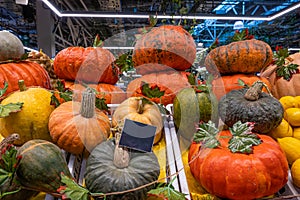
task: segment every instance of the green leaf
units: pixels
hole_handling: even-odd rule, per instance
[[[95,106],[99,109],[101,110],[108,111],[109,110],[108,106],[105,102],[105,98],[96,98]]]
[[[21,109],[23,105],[23,103],[19,102],[15,103],[11,103],[4,105],[0,105],[0,119],[1,117],[3,118],[9,116],[10,113],[13,113],[21,111]]]
[[[72,200],[88,200],[90,192],[85,188],[76,183],[74,180],[67,176],[62,173],[61,176],[61,182],[65,184],[65,185],[60,187],[57,191],[61,194],[63,194],[63,199],[68,198]]]
[[[99,47],[103,46],[103,41],[101,40],[99,35],[97,34],[95,38],[93,43],[93,47]]]
[[[238,121],[230,128],[229,129],[233,137],[229,140],[228,147],[231,151],[231,152],[235,153],[239,152],[240,153],[252,153],[253,151],[253,146],[256,146],[262,143],[261,139],[259,138],[257,134],[251,132],[254,126],[254,123],[250,123],[250,122],[243,123],[240,121]]]
[[[237,81],[238,81],[238,85],[244,87],[248,88],[250,86],[246,84],[243,80],[239,78]]]
[[[149,98],[159,98],[163,96],[165,92],[166,91],[160,91],[159,87],[157,86],[153,87],[149,87],[149,84],[145,82],[142,82],[142,94]]]
[[[218,139],[217,138],[219,131],[219,130],[212,121],[208,121],[207,123],[201,123],[197,129],[197,132],[195,133],[194,138],[193,140],[198,143],[202,142],[204,146],[205,147],[210,148],[214,148],[220,145],[220,143]]]
[[[160,198],[164,200],[186,200],[186,194],[180,193],[179,191],[175,190],[171,183],[173,182],[172,180],[169,184],[163,183],[159,183],[155,189],[151,189],[151,190],[147,192],[148,196],[154,196]],[[175,178],[176,180],[176,177]]]
[[[5,80],[4,85],[5,86],[1,89],[0,90],[0,97],[2,97],[5,93],[6,92],[8,87],[8,84]]]
[[[286,66],[285,65],[279,66],[276,70],[277,77],[278,76],[282,77],[286,80],[289,81],[294,73],[298,73],[297,72],[298,65],[296,64],[290,64]]]

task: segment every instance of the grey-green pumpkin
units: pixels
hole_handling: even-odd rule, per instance
[[[160,171],[160,167],[156,155],[152,152],[143,152],[132,150],[129,152],[130,159],[124,159],[130,161],[124,166],[120,166],[116,164],[116,161],[123,161],[118,156],[114,156],[116,146],[114,137],[96,146],[91,153],[87,160],[87,165],[85,175],[85,182],[88,190],[93,193],[103,193],[120,192],[136,188],[152,182],[157,181]],[[146,199],[148,191],[155,186],[151,183],[150,185],[134,191],[116,195],[110,195],[106,196],[106,200],[142,200]]]
[[[22,43],[20,39],[15,35],[8,31],[0,31],[0,61],[5,61],[11,59],[20,59],[23,54],[25,53],[23,44]]]
[[[218,109],[219,115],[221,119],[227,126],[232,127],[232,125],[238,121],[247,122],[254,122],[254,127],[253,131],[262,134],[266,134],[276,127],[280,124],[283,117],[284,110],[279,100],[275,98],[269,94],[261,91],[263,87],[263,82],[256,82],[249,88],[244,88],[237,90],[233,90],[228,93],[221,98],[219,102]]]

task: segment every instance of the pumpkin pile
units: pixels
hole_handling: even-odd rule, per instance
[[[271,87],[269,82],[266,78],[255,75],[258,73],[264,68],[268,66],[273,60],[273,53],[271,47],[266,43],[260,40],[255,39],[247,37],[248,35],[248,29],[246,29],[241,32],[237,31],[234,35],[246,40],[234,41],[226,45],[223,45],[215,48],[209,52],[205,59],[204,65],[209,73],[213,75],[215,78],[212,83],[213,85],[213,91],[219,100],[224,94],[225,94],[232,90],[239,89],[244,86],[240,85],[238,80],[242,80],[245,84],[250,85],[259,80],[267,84],[270,89]]]
[[[133,50],[132,59],[136,71],[143,76],[130,82],[127,88],[127,93],[128,97],[135,96],[141,96],[146,97],[155,102],[165,105],[173,103],[173,99],[181,88],[191,87],[187,79],[185,70],[190,68],[192,65],[196,56],[196,48],[194,40],[190,34],[180,26],[172,25],[162,25],[164,26],[155,27],[145,34],[140,37],[136,42]]]

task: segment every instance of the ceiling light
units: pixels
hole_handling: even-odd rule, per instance
[[[229,16],[209,15],[193,16],[163,15],[157,15],[156,17],[159,19],[206,19],[227,20],[247,20],[270,21],[300,7],[300,3],[297,3],[297,4],[286,9],[274,15],[270,16],[252,17],[254,16]],[[150,15],[140,14],[129,14],[107,13],[75,13],[67,13],[61,12],[52,4],[47,0],[42,0],[54,13],[60,17],[82,17],[103,18],[143,18],[148,19]]]
[[[234,24],[233,28],[234,30],[243,29],[244,27],[244,23],[241,21],[236,21]]]

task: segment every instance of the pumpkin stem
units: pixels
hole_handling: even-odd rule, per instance
[[[123,147],[120,147],[119,144],[120,139],[121,135],[118,131],[115,136],[116,144],[114,154],[114,158],[113,162],[116,167],[122,169],[128,167],[130,159],[129,153],[127,148]]]
[[[245,99],[250,101],[254,101],[258,100],[262,92],[263,86],[264,88],[264,83],[261,81],[256,81],[247,91],[244,96]]]
[[[96,99],[94,91],[90,88],[88,88],[83,92],[82,96],[82,100],[81,102],[80,113],[81,115],[86,118],[92,118],[94,116],[95,110],[95,99]]]
[[[143,101],[141,98],[137,101],[140,101],[138,103],[137,112],[140,114],[144,113],[143,112],[144,104],[143,106]]]
[[[26,91],[27,88],[26,87],[24,80],[19,80],[18,82],[18,86],[20,91]]]

